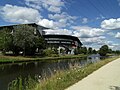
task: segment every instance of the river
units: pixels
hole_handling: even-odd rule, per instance
[[[10,64],[6,64],[0,65],[0,90],[8,90],[8,86],[10,82],[11,82],[17,78],[20,77],[24,78],[29,76],[33,77],[37,76],[38,77],[48,77],[52,75],[50,74],[54,74],[56,71],[61,70],[66,70],[71,68],[75,66],[80,67],[82,67],[87,64],[90,63],[90,59],[89,62],[86,58],[82,60],[76,59],[78,60],[65,60],[49,61],[44,61],[40,62],[42,61],[36,62],[24,63]],[[93,61],[99,60],[97,59],[99,58],[95,59],[94,57],[94,60],[90,58]]]

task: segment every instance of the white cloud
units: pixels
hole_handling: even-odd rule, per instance
[[[6,4],[6,5],[1,8],[0,10],[0,14],[2,18],[8,22],[19,23],[26,23],[35,22],[41,25],[51,28],[62,28],[68,26],[72,23],[74,22],[72,21],[76,19],[76,17],[75,16],[71,16],[69,15],[65,12],[54,14],[53,15],[51,14],[49,15],[50,19],[54,19],[53,20],[45,19],[42,20],[42,17],[38,10],[32,8],[22,7],[19,6]],[[56,6],[60,6],[62,4],[56,3],[54,3],[55,8]],[[52,3],[51,2],[47,2],[47,3],[52,5]],[[30,0],[32,1],[34,0]]]
[[[105,18],[104,16],[100,14],[100,18],[102,19],[106,19]]]
[[[118,46],[115,46],[117,45],[112,42],[114,41],[110,41],[106,40],[106,37],[104,36],[98,36],[100,37],[87,38],[80,38],[80,39],[84,46],[85,45],[87,47],[91,47],[97,50],[99,50],[100,47],[104,45],[108,45],[110,48],[116,50],[114,49],[118,49]]]
[[[100,36],[98,37],[86,38],[80,38],[82,42],[86,45],[94,45],[94,44],[98,45],[102,45],[106,43],[105,38],[104,36]]]
[[[55,6],[59,7],[60,6],[64,6],[64,2],[61,0],[36,0],[39,1],[43,1],[44,4]],[[35,0],[33,0],[33,1],[34,1]]]
[[[112,32],[110,32],[106,34],[109,34],[107,35],[113,36],[116,34]]]
[[[105,35],[104,37],[105,32],[106,31],[100,28],[94,28],[86,26],[73,26],[70,28],[74,29],[73,34],[75,36],[79,37],[81,41],[83,44],[84,45],[88,47],[92,47],[96,49],[98,49],[103,45],[108,43],[108,40],[107,42]]]
[[[47,29],[46,31],[45,29],[46,34],[52,34],[65,35],[72,35],[72,31],[71,30],[63,29],[53,29],[55,30],[51,29]]]
[[[120,39],[120,32],[116,32],[118,33],[114,36],[119,39]]]
[[[96,17],[96,20],[99,20],[100,18],[101,17]]]
[[[120,18],[116,18],[118,19],[111,19],[102,21],[101,26],[102,28],[107,29],[112,29],[110,30],[115,29],[120,29]]]
[[[39,20],[38,24],[41,25],[52,28],[56,29],[54,28],[60,29],[58,28],[63,28],[70,25],[71,24],[70,19],[66,18],[62,18],[58,20],[49,20],[47,19]]]
[[[54,14],[50,14],[47,16],[51,19],[57,20],[65,18],[67,15],[66,13],[62,13],[60,14],[56,14],[52,15]]]
[[[63,6],[64,6],[64,2],[61,0],[24,0],[26,1],[26,5],[30,6],[37,9],[45,8],[47,10],[51,12],[58,13],[60,13]]]
[[[77,19],[77,17],[69,15],[65,12],[60,13],[62,14],[50,14],[47,16],[51,19],[57,20],[64,19],[69,20],[73,20]]]
[[[73,20],[77,19],[76,18],[75,16],[71,16],[69,15],[65,12],[54,14],[53,15],[51,14],[49,15],[50,19],[51,19],[53,20],[46,19],[42,19],[42,17],[38,10],[32,8],[24,7],[13,5],[6,4],[6,5],[1,8],[0,10],[0,14],[3,19],[8,22],[19,23],[28,23],[33,22],[37,23],[46,27],[53,28],[63,28],[72,24],[70,23],[73,23]],[[57,6],[59,6],[63,4],[55,3],[54,4],[55,8]],[[49,2],[45,2],[52,5],[54,3]],[[30,0],[32,1],[34,0]],[[61,0],[57,0],[59,1]]]
[[[38,10],[42,10],[42,7],[38,4],[40,3],[32,4],[34,3],[30,3],[30,1],[26,1],[25,4],[30,7]]]
[[[59,14],[49,14],[48,16],[49,18],[54,20],[55,22],[55,26],[57,27],[61,27],[59,28],[64,27],[71,25],[73,22],[73,21],[77,19],[77,17],[69,15],[65,12],[63,12]]]
[[[54,6],[50,6],[48,9],[49,11],[54,12],[60,13],[61,12],[61,8],[59,7]]]
[[[83,25],[84,24],[88,23],[88,19],[87,18],[83,18],[82,21]]]
[[[104,34],[105,30],[103,30],[99,28],[93,28],[86,26],[72,26],[71,28],[75,30],[73,33],[75,34],[73,35],[81,38],[85,38],[98,37]]]
[[[105,17],[104,16],[100,14],[97,18],[96,16],[96,20],[105,19]]]
[[[41,19],[43,20],[39,20],[38,25],[45,26],[43,27],[53,28],[54,26],[54,22],[51,20],[45,19]]]
[[[117,43],[111,43],[110,45],[109,43],[109,47],[113,50],[120,50],[120,45]]]
[[[14,22],[25,23],[32,22],[36,22],[41,18],[40,13],[36,10],[31,8],[23,7],[15,6],[7,4],[5,6],[0,9],[0,14],[3,18],[5,20],[9,22]]]

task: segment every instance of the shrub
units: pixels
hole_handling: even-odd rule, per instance
[[[58,57],[60,55],[56,54],[51,54],[51,57]]]
[[[45,49],[43,52],[44,56],[55,57],[59,56],[58,55],[56,52],[56,51],[49,49]]]

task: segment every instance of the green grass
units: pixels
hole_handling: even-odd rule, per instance
[[[54,75],[51,77],[41,81],[34,90],[63,90],[79,81],[90,74],[98,69],[104,65],[118,58],[119,57],[116,57],[112,58],[106,59],[96,63],[92,64],[90,64],[82,68],[75,68],[70,70],[64,71],[59,71]]]
[[[29,76],[25,78],[22,78],[21,76],[12,81],[8,84],[8,90],[34,90],[35,86],[36,88],[37,83],[36,79],[35,81],[31,76]]]
[[[82,58],[81,59],[86,57],[88,55],[68,55],[56,57],[45,57],[41,58],[37,57],[32,58],[34,57],[29,57],[15,56],[8,56],[0,55],[0,63],[11,63],[24,62],[37,61],[41,61],[46,60],[47,61],[54,60],[58,60],[71,59],[77,59],[80,58],[78,59]]]

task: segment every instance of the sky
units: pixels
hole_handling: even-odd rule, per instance
[[[48,27],[51,29],[45,30],[47,35],[48,34],[61,34],[70,35],[78,37],[83,44],[83,46],[90,47],[95,48],[93,49],[98,49],[103,45],[108,45],[111,49],[116,50],[120,50],[120,0],[0,0],[0,26],[4,26],[16,24],[32,23],[36,23],[39,25],[46,26],[44,27]]]

